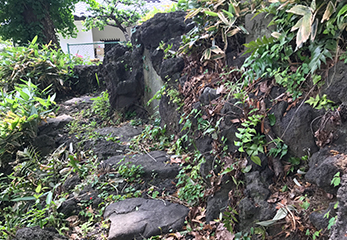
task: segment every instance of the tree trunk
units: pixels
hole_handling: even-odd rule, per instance
[[[28,25],[37,25],[41,28],[41,32],[42,34],[38,37],[42,38],[40,42],[43,42],[47,44],[51,41],[54,46],[59,47],[59,43],[56,34],[54,25],[52,20],[50,17],[49,9],[49,5],[45,2],[41,2],[42,6],[42,10],[44,11],[44,17],[40,19],[37,18],[37,14],[32,7],[28,4],[25,5],[25,10],[23,14],[25,20]],[[30,41],[35,37],[30,34],[29,35],[31,39],[27,39]]]
[[[45,16],[41,21],[43,28],[42,28],[45,39],[45,42],[48,43],[52,40],[52,44],[56,47],[60,47],[60,45],[57,38],[54,25],[52,20],[50,16],[49,5],[47,4],[46,3],[44,7],[45,11]]]

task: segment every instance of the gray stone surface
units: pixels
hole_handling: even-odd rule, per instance
[[[297,103],[296,107],[292,108],[288,111],[286,110],[289,105],[285,102],[280,102],[273,107],[270,113],[274,113],[276,119],[276,123],[272,128],[273,133],[277,136],[281,138],[289,147],[288,153],[291,155],[299,158],[309,153],[312,154],[318,151],[318,148],[315,143],[314,134],[311,130],[311,124],[314,119],[318,116],[318,111],[312,108],[310,105],[306,104],[301,105]]]
[[[210,104],[210,103],[212,100],[217,98],[218,96],[219,98],[219,94],[216,93],[216,90],[209,87],[206,87],[199,98],[199,102],[200,101],[202,105],[206,105]]]
[[[253,18],[254,14],[250,14],[246,15],[245,20],[245,26],[246,30],[250,33],[246,36],[246,42],[249,43],[250,41],[254,41],[258,38],[263,36],[270,37],[271,33],[275,31],[275,26],[272,26],[268,27],[268,26],[271,21],[273,17],[267,13],[261,13],[257,15],[257,16]]]
[[[166,156],[166,152],[160,151],[154,151],[147,154],[138,154],[131,156],[126,156],[122,155],[118,156],[114,156],[106,160],[101,163],[102,167],[106,168],[110,167],[117,168],[120,164],[124,164],[131,163],[129,165],[142,166],[144,173],[143,177],[147,178],[151,178],[153,177],[166,179],[167,178],[175,178],[179,171],[179,166],[176,164],[168,164],[169,160],[168,156]]]
[[[322,149],[318,152],[312,155],[312,156],[309,160],[309,169],[305,175],[306,181],[313,183],[327,192],[336,195],[338,187],[332,186],[331,182],[335,174],[341,170],[339,166],[339,162],[346,157],[344,155],[338,154],[333,156],[330,152],[330,150],[327,146],[326,148]]]
[[[42,229],[38,227],[28,227],[26,228],[22,228],[17,230],[15,237],[13,240],[67,240],[67,238],[63,236],[59,235],[57,231],[53,229]]]
[[[97,154],[99,160],[103,160],[108,158],[112,156],[124,154],[124,152],[126,148],[126,146],[117,143],[112,141],[108,141],[104,139],[95,139],[93,140],[89,140],[84,143],[84,147],[82,147],[86,150],[92,150],[93,152]]]
[[[104,214],[104,218],[109,218],[111,221],[111,225],[108,238],[110,240],[120,240],[141,239],[164,233],[167,233],[172,230],[181,230],[184,224],[185,218],[190,210],[184,206],[178,204],[174,204],[166,201],[149,199],[135,198],[127,199],[119,202],[113,203],[106,208]]]
[[[212,196],[208,197],[206,211],[206,222],[209,223],[209,222],[219,218],[220,213],[225,211],[226,210],[229,203],[229,192],[233,189],[234,185],[232,180],[229,176],[225,175],[224,174],[221,184],[220,189]]]
[[[127,141],[127,142],[131,140],[134,137],[140,134],[141,134],[143,129],[139,127],[132,126],[128,124],[118,127],[108,127],[97,129],[96,132],[102,135],[103,135],[116,138],[122,142]]]
[[[347,93],[346,95],[347,89],[347,65],[342,61],[336,63],[336,65],[329,70],[328,80],[327,80],[323,90],[321,95],[326,94],[328,99],[333,101],[337,104],[343,103],[347,103]]]
[[[330,218],[335,217],[336,215],[336,211],[334,208],[334,204],[335,206],[336,202],[332,202],[331,204],[330,202],[328,209],[322,212],[314,212],[310,214],[309,218],[311,222],[315,227],[317,229],[324,229],[328,226]],[[329,218],[325,216],[328,212],[329,214]]]
[[[332,227],[332,232],[330,238],[330,240],[347,240],[347,235],[346,237],[347,229],[347,178],[347,174],[346,174],[342,176],[341,186],[338,191],[337,195],[337,199],[339,203],[338,205],[337,214],[337,220],[336,224]]]

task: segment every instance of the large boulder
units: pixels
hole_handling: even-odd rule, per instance
[[[70,80],[70,85],[73,91],[79,94],[83,94],[90,93],[101,87],[105,87],[104,82],[97,78],[97,77],[100,67],[96,65],[78,65],[73,68],[74,75]]]
[[[105,210],[103,218],[109,218],[111,221],[111,225],[108,238],[110,240],[118,240],[139,239],[148,238],[155,235],[164,234],[172,231],[181,230],[184,225],[185,218],[188,214],[189,210],[187,207],[161,200],[146,199],[140,198],[133,198],[110,204]]]
[[[152,52],[158,47],[160,42],[162,41],[166,43],[176,39],[175,43],[179,43],[181,39],[181,35],[187,33],[193,26],[192,21],[185,21],[185,17],[186,13],[181,11],[166,13],[158,13],[152,18],[141,25],[137,26],[134,33],[132,35],[131,40],[133,45],[141,44]]]
[[[142,53],[141,49],[135,49],[132,51],[127,47],[118,44],[108,52],[104,60],[104,66],[101,71],[102,78],[105,80],[108,92],[109,92],[109,100],[112,108],[124,113],[127,112],[135,112],[139,115],[144,115],[145,111],[141,106],[143,103],[144,86]]]
[[[313,183],[327,192],[336,195],[338,188],[333,186],[331,182],[334,176],[338,172],[342,172],[344,168],[345,163],[347,156],[342,152],[346,151],[343,149],[344,147],[333,148],[329,147],[325,147],[318,152],[313,154],[309,160],[309,169],[305,176],[306,181]]]
[[[170,178],[175,178],[179,172],[179,166],[176,164],[168,164],[169,159],[165,152],[161,151],[155,151],[145,154],[138,154],[130,156],[122,155],[110,157],[110,158],[102,162],[101,167],[106,168],[116,168],[121,165],[128,164],[137,166],[141,166],[143,171],[143,177],[150,178],[154,177],[163,179]]]
[[[312,125],[311,124],[314,119],[318,116],[318,111],[314,109],[308,104],[297,104],[297,106],[287,111],[288,103],[284,102],[280,102],[273,107],[271,111],[274,115],[276,119],[276,123],[272,128],[272,130],[276,136],[281,138],[289,147],[289,152],[291,156],[300,157],[308,154],[312,154],[318,151],[318,148],[315,142],[314,134],[311,129]]]
[[[347,66],[344,62],[340,61],[341,62],[336,63],[336,65],[330,69],[326,83],[322,92],[322,95],[326,94],[328,99],[333,101],[337,104],[343,103],[347,103],[347,97],[346,93],[347,89]]]

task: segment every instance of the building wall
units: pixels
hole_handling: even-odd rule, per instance
[[[118,39],[121,41],[125,41],[125,39],[124,35],[120,29],[113,27],[109,26],[105,26],[104,30],[102,31],[101,31],[96,28],[92,29],[93,39],[94,41],[98,41],[106,39]]]
[[[59,33],[58,35],[60,42],[61,47],[64,52],[68,54],[67,43],[71,44],[82,43],[92,43],[93,41],[93,35],[91,30],[87,31],[83,31],[82,29],[83,29],[82,21],[75,21],[75,25],[76,25],[78,31],[77,36],[76,38],[63,38]],[[94,46],[92,45],[81,45],[77,46],[70,46],[70,53],[74,55],[79,55],[85,58],[95,58],[94,53]]]

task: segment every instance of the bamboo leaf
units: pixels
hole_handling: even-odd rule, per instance
[[[221,11],[220,13],[219,11],[218,16],[223,23],[227,25],[229,25],[229,21],[228,20]]]
[[[204,13],[210,16],[217,17],[218,17],[218,13],[217,13],[210,11],[204,11]]]
[[[321,21],[322,24],[325,20],[329,20],[331,15],[336,11],[336,9],[333,3],[330,1],[327,6]]]
[[[289,10],[286,11],[292,13],[299,15],[304,16],[310,13],[312,13],[311,8],[308,7],[303,5],[297,5],[293,7]]]

